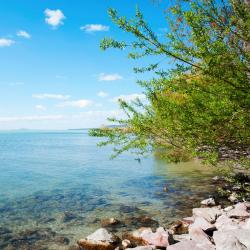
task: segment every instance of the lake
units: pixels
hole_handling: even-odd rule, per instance
[[[152,156],[142,159],[140,163],[134,159],[136,157],[126,153],[111,161],[112,147],[106,147],[99,148],[95,145],[101,140],[89,137],[87,129],[81,131],[30,131],[0,132],[0,231],[9,236],[0,238],[0,249],[23,244],[29,249],[37,249],[37,242],[42,249],[68,249],[69,245],[75,244],[76,240],[85,236],[101,226],[101,221],[106,218],[114,217],[124,222],[121,230],[131,230],[145,223],[145,218],[155,220],[164,226],[174,220],[190,214],[191,208],[197,206],[201,199],[205,198],[215,189],[211,183],[211,170],[200,165],[198,161],[173,165]],[[166,185],[168,192],[163,190]]]

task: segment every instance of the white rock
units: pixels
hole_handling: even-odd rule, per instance
[[[215,224],[216,228],[220,231],[227,230],[237,229],[240,228],[240,224],[239,226],[238,221],[234,220],[230,218],[226,215],[222,215],[216,220]]]
[[[247,203],[241,202],[243,203],[240,203],[236,204],[234,209],[231,210],[227,213],[228,217],[235,218],[248,218],[250,217],[250,213],[248,212],[248,208]]]
[[[182,241],[177,243],[169,246],[168,245],[167,250],[204,250],[204,248],[202,248],[198,247],[196,242],[192,240],[184,240]]]
[[[205,219],[202,217],[196,217],[193,224],[190,225],[190,227],[195,228],[200,228],[205,231],[213,230],[217,229],[214,227],[216,226],[210,223]]]
[[[208,221],[208,222],[213,223],[215,222],[218,217],[222,214],[222,211],[217,207],[214,207],[210,208],[194,208],[193,211],[193,216],[196,217],[202,217]]]
[[[193,241],[197,242],[197,246],[203,249],[214,249],[214,246],[210,240],[209,236],[200,228],[191,227],[193,226],[191,225],[190,224],[189,230],[189,234],[191,238],[191,240],[195,240]]]
[[[207,199],[206,199],[202,201],[201,200],[201,205],[211,206],[215,206],[215,202],[214,198],[209,198]]]
[[[242,227],[243,229],[247,229],[250,230],[250,218],[248,219],[247,219]]]
[[[233,202],[237,202],[238,201],[238,197],[237,193],[234,192],[231,194],[230,195],[228,198],[229,201]]]
[[[216,246],[216,250],[244,250],[248,249],[246,245],[237,237],[231,232],[236,230],[230,230],[228,231],[215,231],[213,235],[213,238]]]
[[[113,242],[114,239],[113,234],[109,233],[106,229],[102,228],[101,228],[97,230],[93,233],[86,237],[87,240],[98,241],[102,241]]]
[[[157,249],[153,246],[137,246],[139,247],[131,248],[125,248],[128,250],[152,250]]]
[[[126,239],[122,241],[122,246],[125,248],[127,248],[131,246],[131,242],[128,240]]]

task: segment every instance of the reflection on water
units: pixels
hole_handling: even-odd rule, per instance
[[[213,186],[208,182],[211,178],[211,170],[202,166],[197,162],[184,163],[175,165],[167,164],[163,161],[151,158],[143,159],[141,165],[136,162],[132,156],[126,154],[110,162],[111,148],[96,148],[97,139],[89,137],[86,132],[69,132],[22,132],[0,133],[0,218],[0,249],[10,246],[24,245],[28,249],[32,249],[39,244],[42,248],[46,245],[51,249],[67,249],[68,245],[74,244],[76,240],[86,235],[101,226],[101,221],[106,218],[115,217],[120,219],[122,223],[111,230],[125,231],[149,224],[155,226],[159,223],[164,226],[173,220],[190,214],[190,208],[199,204],[199,201],[213,191]],[[168,188],[168,192],[163,191],[164,186]]]

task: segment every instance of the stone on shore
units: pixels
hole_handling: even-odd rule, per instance
[[[85,250],[113,250],[119,245],[120,241],[120,239],[116,236],[105,229],[103,228],[101,228],[97,230],[92,234],[88,236],[84,239],[82,239],[78,241],[78,245],[84,249]]]
[[[227,213],[228,217],[233,218],[250,218],[250,212],[247,210],[249,210],[248,205],[248,203],[244,202],[240,203],[239,203],[235,205],[235,208],[231,210]]]
[[[246,239],[245,237],[244,239],[244,233],[240,240],[237,236],[239,234],[234,232],[237,232],[234,230],[229,230],[227,231],[216,231],[213,236],[214,241],[216,246],[216,250],[235,250],[242,250],[249,249],[250,245],[250,243],[248,247],[245,243],[247,243],[247,239],[248,237],[248,241],[250,241],[250,234],[248,234]]]
[[[138,230],[131,232],[133,233],[128,233],[124,235],[124,239],[125,238],[131,241],[132,244],[139,245],[145,245],[143,246],[152,245],[158,247],[166,247],[169,245],[170,235],[170,234],[161,227],[160,227],[158,228],[157,228],[156,232],[153,232],[151,228],[142,228]]]
[[[202,246],[199,246],[199,243],[195,242],[197,241],[189,240],[184,240],[180,242],[169,246],[168,245],[167,250],[202,250],[207,249]],[[207,248],[210,249],[212,248]]]
[[[131,248],[126,248],[126,250],[153,250],[157,249],[153,246],[137,246],[139,247]]]
[[[202,201],[201,200],[201,205],[210,206],[215,206],[216,204],[214,198],[209,198],[207,199],[206,199]]]
[[[219,229],[219,231],[228,230],[236,229],[240,228],[240,226],[238,222],[228,217],[228,216],[224,214],[220,216],[216,221],[215,225],[218,231]]]
[[[222,214],[222,211],[217,207],[214,207],[210,208],[194,208],[193,211],[193,216],[196,217],[202,217],[208,221],[208,222],[213,223],[215,222],[218,217]]]
[[[195,240],[193,241],[197,242],[197,246],[200,247],[205,250],[216,249],[210,240],[209,236],[200,228],[196,227],[192,227],[192,224],[189,228],[189,233],[191,240]]]
[[[216,229],[215,225],[210,223],[205,219],[202,217],[196,217],[193,224],[191,224],[191,227],[194,228],[201,228],[203,230],[209,232],[207,231],[212,231],[216,230]]]
[[[174,234],[187,234],[188,232],[188,228],[190,223],[187,222],[183,220],[179,220],[175,222],[170,228],[171,233]]]

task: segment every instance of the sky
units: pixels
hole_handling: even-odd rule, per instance
[[[0,86],[0,130],[19,129],[68,129],[98,127],[107,124],[106,117],[123,117],[117,102],[119,98],[129,101],[137,97],[144,99],[143,91],[136,83],[136,79],[143,79],[142,75],[135,75],[132,70],[134,66],[143,66],[144,61],[134,62],[127,58],[126,51],[109,50],[104,52],[99,49],[100,40],[106,36],[129,41],[133,38],[121,30],[112,23],[107,13],[109,7],[115,8],[122,16],[132,17],[137,4],[153,29],[159,31],[165,27],[165,21],[162,6],[155,4],[150,0],[93,0],[89,1],[77,0],[72,1],[64,0],[9,0],[0,2]]]

